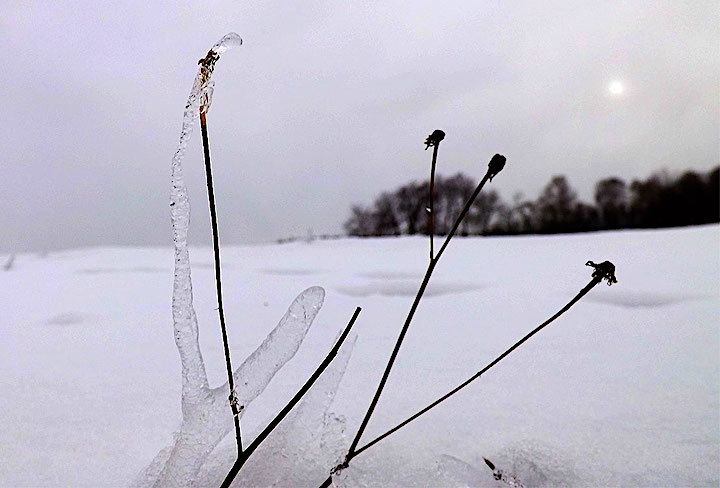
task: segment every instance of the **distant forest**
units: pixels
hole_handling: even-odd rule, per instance
[[[459,229],[461,235],[490,235],[570,233],[612,229],[673,227],[720,222],[720,165],[706,174],[690,171],[673,178],[665,171],[655,173],[645,180],[634,180],[629,184],[617,177],[602,179],[595,185],[594,204],[582,202],[564,176],[553,177],[536,200],[526,200],[519,193],[509,202],[504,201],[495,190],[482,191]],[[369,207],[353,205],[350,218],[344,224],[346,232],[353,236],[384,236],[428,233],[428,220],[429,182],[411,182],[393,191],[381,193]],[[461,172],[451,177],[435,176],[435,234],[446,235],[460,211],[478,183]]]

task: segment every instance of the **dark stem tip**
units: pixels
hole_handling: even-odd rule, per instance
[[[493,177],[497,175],[504,168],[506,161],[506,157],[499,154],[495,154],[491,159],[488,165],[488,173],[490,181],[492,181]]]
[[[202,65],[206,68],[212,67],[219,58],[220,57],[218,53],[211,49],[204,58],[202,58],[198,61],[198,65]]]
[[[430,147],[437,146],[445,137],[445,132],[439,129],[435,129],[425,140],[426,147],[426,151]]]
[[[586,265],[594,268],[592,275],[593,278],[603,279],[607,280],[608,287],[618,282],[615,275],[615,265],[609,261],[605,261],[596,265],[593,261],[587,261]]]
[[[204,58],[202,58],[197,62],[201,67],[201,72],[203,77],[203,81],[207,82],[214,69],[215,63],[219,60],[220,56],[218,53],[211,49]]]
[[[486,464],[491,470],[495,471],[495,466],[491,461],[484,457],[483,458],[483,459]]]

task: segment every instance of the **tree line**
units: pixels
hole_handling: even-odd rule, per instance
[[[510,202],[505,202],[495,190],[479,195],[459,229],[460,235],[497,235],[537,233],[542,234],[583,232],[610,229],[671,227],[720,222],[720,165],[707,173],[688,171],[674,177],[665,171],[658,172],[643,180],[633,180],[629,185],[621,178],[613,177],[602,179],[595,185],[594,204],[581,201],[564,176],[553,176],[534,201],[523,198],[522,194],[516,194]],[[353,236],[376,236],[428,234],[429,182],[411,182],[394,190],[381,193],[370,206],[354,205],[344,226],[347,233]],[[436,235],[443,235],[448,233],[456,217],[478,183],[461,172],[451,177],[435,176],[434,225]]]

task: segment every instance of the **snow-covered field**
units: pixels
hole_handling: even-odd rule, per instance
[[[720,225],[684,229],[587,234],[567,236],[455,239],[442,258],[403,346],[380,403],[363,439],[373,438],[466,379],[572,298],[591,279],[586,260],[615,262],[619,284],[597,287],[571,310],[470,387],[355,459],[347,473],[348,480],[379,485],[491,485],[495,483],[482,455],[526,484],[630,486],[718,486],[720,475]],[[170,248],[96,248],[18,256],[11,270],[0,273],[0,486],[126,486],[171,440],[180,420],[180,369],[170,315],[173,254]],[[265,338],[298,293],[312,284],[326,288],[325,303],[298,352],[241,419],[246,438],[252,437],[287,401],[322,359],[358,304],[364,308],[354,329],[359,337],[331,410],[346,417],[349,437],[355,434],[427,265],[428,240],[413,238],[322,241],[222,248],[225,302],[233,360],[238,364]],[[212,386],[226,380],[215,302],[211,249],[191,249],[195,297],[203,354]],[[218,449],[232,445],[231,434]]]

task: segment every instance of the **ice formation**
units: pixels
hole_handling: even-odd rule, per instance
[[[263,486],[284,487],[317,486],[327,474],[328,467],[336,463],[347,447],[344,436],[345,419],[330,412],[329,408],[345,371],[356,339],[350,338],[340,348],[338,355],[303,398],[249,459],[234,481],[232,486]],[[219,486],[235,460],[235,450],[231,445],[212,455],[197,477],[196,486]]]
[[[315,316],[322,305],[324,297],[324,290],[320,287],[311,287],[303,292],[291,305],[286,313],[274,330],[270,332],[263,342],[236,370],[233,376],[236,384],[237,394],[240,405],[246,405],[262,392],[280,367],[292,358],[301,344]],[[228,391],[227,383],[221,388],[223,393]],[[279,365],[277,369],[268,367],[273,364]]]
[[[183,419],[172,446],[160,452],[135,482],[133,486],[190,486],[196,483],[197,474],[215,447],[232,430],[232,420],[227,398],[227,384],[210,390],[206,384],[191,396],[183,395],[182,407]],[[322,304],[324,293],[321,287],[312,287],[300,294],[280,322],[261,345],[235,372],[235,376],[241,380],[236,388],[243,407],[247,407],[266,387],[274,375],[295,354]],[[194,345],[198,352],[198,359],[192,364],[201,366],[202,370],[192,372],[195,376],[206,377],[198,347]],[[183,387],[191,382],[184,378]]]
[[[183,178],[182,163],[188,142],[202,106],[205,112],[211,103],[212,89],[211,74],[218,57],[230,47],[241,44],[240,37],[232,33],[223,37],[209,52],[210,63],[202,63],[185,107],[181,137],[171,165],[171,217],[175,253],[172,310],[175,342],[180,355],[182,374],[182,422],[175,436],[173,445],[161,451],[135,481],[133,486],[192,486],[198,483],[198,473],[217,444],[231,431],[233,424],[227,396],[227,384],[210,389],[198,339],[198,321],[193,305],[192,282],[187,238],[190,216],[190,206],[187,188]],[[324,300],[324,289],[312,286],[300,294],[291,305],[285,315],[258,348],[232,374],[237,384],[236,391],[243,413],[248,405],[265,389],[273,377],[296,353]],[[324,394],[331,400],[334,393],[332,386],[342,375],[343,368],[339,376],[326,376]],[[295,414],[293,418],[312,418],[312,412]],[[350,355],[346,346],[343,354]],[[295,421],[292,425],[297,429],[299,424]],[[312,425],[318,429],[317,422]]]
[[[212,92],[211,78],[212,70],[208,71],[202,65],[196,76],[185,107],[180,138],[171,166],[171,190],[170,201],[175,259],[172,306],[175,340],[181,357],[183,386],[183,405],[195,403],[201,400],[201,392],[208,387],[202,356],[199,349],[197,319],[193,304],[193,299],[187,238],[190,218],[190,207],[188,191],[184,180],[182,163],[190,137],[199,114],[200,104],[203,94]],[[238,34],[230,33],[219,40],[210,51],[219,54],[242,42]],[[209,107],[211,95],[207,95],[207,102]]]

